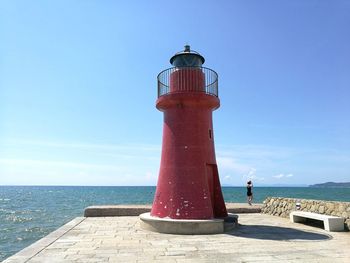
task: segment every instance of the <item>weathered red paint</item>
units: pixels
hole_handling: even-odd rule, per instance
[[[180,68],[170,75],[170,93],[159,97],[155,106],[164,113],[162,152],[159,176],[154,200],[151,212],[152,216],[163,218],[168,217],[174,219],[206,219],[226,217],[227,213],[221,189],[216,161],[213,134],[212,111],[221,106],[218,97],[204,93],[204,75],[200,69]]]
[[[182,68],[184,69],[179,69],[173,72],[170,77],[170,92],[178,92],[185,91],[183,92],[200,91],[205,91],[205,78],[204,74],[200,68]]]

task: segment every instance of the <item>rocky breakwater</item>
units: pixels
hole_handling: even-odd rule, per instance
[[[349,231],[350,229],[350,202],[341,202],[331,201],[315,200],[301,199],[289,198],[273,197],[269,197],[264,200],[261,210],[262,213],[288,218],[291,211],[297,210],[316,213],[329,215],[343,217],[345,221],[345,229]]]

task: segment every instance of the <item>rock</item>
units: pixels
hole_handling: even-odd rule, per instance
[[[320,205],[322,206],[319,206],[318,211],[319,213],[324,214],[325,210],[324,206]]]
[[[335,203],[326,203],[326,207],[330,210],[334,210],[335,205],[333,204]]]
[[[343,212],[341,216],[344,218],[348,218],[348,213],[347,212]]]
[[[345,222],[345,224],[346,228],[345,226],[346,230],[350,230],[350,219],[347,219]]]
[[[315,212],[315,205],[312,205],[310,209],[311,212]]]

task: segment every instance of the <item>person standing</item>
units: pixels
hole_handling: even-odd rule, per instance
[[[247,201],[249,205],[252,205],[253,196],[252,189],[253,186],[251,181],[248,181],[247,184]]]

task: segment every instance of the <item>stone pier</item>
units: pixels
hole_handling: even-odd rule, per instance
[[[291,223],[288,219],[260,213],[239,213],[239,227],[223,234],[209,235],[184,235],[162,234],[141,229],[138,216],[83,217],[77,218],[30,246],[4,261],[5,263],[20,262],[120,262],[349,262],[350,254],[350,232],[327,232],[323,229],[307,225]]]

